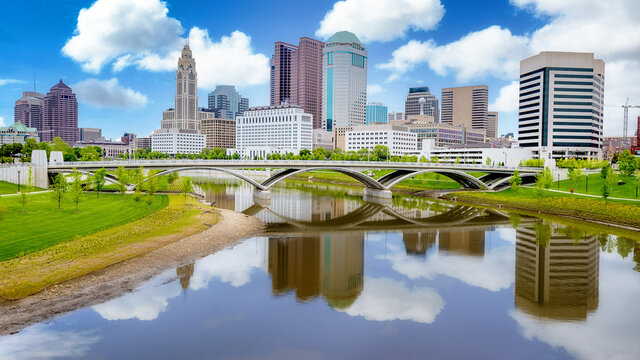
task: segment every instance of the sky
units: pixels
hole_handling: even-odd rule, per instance
[[[517,131],[517,92],[520,60],[544,51],[569,51],[592,52],[605,62],[605,136],[622,136],[623,103],[628,96],[632,105],[640,104],[640,0],[512,0],[458,1],[435,0],[245,1],[74,0],[4,1],[0,13],[0,125],[12,124],[14,102],[26,91],[36,90],[44,94],[61,79],[73,89],[79,100],[79,127],[102,127],[104,137],[118,139],[125,131],[145,136],[160,126],[162,111],[173,106],[175,73],[178,55],[188,36],[197,63],[199,106],[206,106],[208,93],[220,84],[235,85],[243,96],[249,98],[251,107],[269,103],[269,62],[276,40],[297,44],[300,37],[305,36],[326,40],[337,31],[350,30],[359,37],[368,52],[368,101],[382,102],[392,111],[403,111],[408,87],[427,86],[439,99],[443,88],[455,86],[489,85],[489,111],[499,111],[499,134]],[[630,109],[629,134],[635,133],[639,109]]]

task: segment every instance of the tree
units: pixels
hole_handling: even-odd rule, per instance
[[[551,227],[546,221],[542,221],[544,222],[537,223],[533,226],[536,236],[536,245],[545,248],[547,247],[551,238],[552,232]]]
[[[489,157],[488,156],[485,162],[486,165],[491,165],[492,161],[493,160]]]
[[[94,189],[97,193],[97,196],[99,199],[99,195],[105,184],[105,178],[107,173],[105,168],[100,168],[102,169],[97,170],[94,172],[94,176],[92,178]]]
[[[128,173],[123,166],[119,166],[116,171],[115,175],[117,179],[117,183],[119,192],[123,195],[125,194],[127,188],[129,175]]]
[[[574,188],[577,188],[579,184],[580,178],[582,177],[583,173],[582,169],[580,168],[572,168],[574,169],[569,169],[568,176],[571,183]]]
[[[454,164],[460,164],[460,158],[458,157],[457,156],[454,162]]]
[[[637,164],[635,158],[628,149],[621,152],[618,158],[619,169],[623,174],[627,176],[631,176],[637,169]]]
[[[383,145],[377,145],[372,149],[372,154],[376,156],[378,160],[387,160],[389,154],[389,150],[387,146]]]
[[[79,202],[81,201],[83,193],[82,182],[82,178],[83,174],[79,172],[74,167],[74,169],[71,175],[72,179],[71,186],[70,184],[69,191],[71,199],[76,205],[76,213],[78,212],[79,206]]]
[[[604,182],[603,180],[603,187],[602,185],[601,193],[603,197],[605,200],[606,201],[610,194],[610,187],[609,182],[606,178]]]
[[[31,165],[28,169],[28,176],[25,185],[21,190],[19,200],[22,206],[22,212],[25,213],[26,208],[26,204],[30,201],[29,194],[31,192],[33,185],[33,178],[32,169]]]
[[[510,178],[509,183],[514,191],[519,191],[522,183],[522,179],[520,175],[518,170],[515,170],[511,177]]]
[[[68,186],[65,176],[62,174],[57,174],[52,185],[50,187],[52,191],[52,196],[58,203],[58,210],[62,209],[61,208],[61,201],[63,198],[65,193],[67,192]]]
[[[145,186],[147,194],[151,196],[155,195],[155,194],[158,190],[158,177],[157,175],[158,171],[156,170],[150,170],[147,176],[147,180]],[[176,174],[177,177],[177,173],[172,173]]]
[[[515,213],[509,213],[509,220],[511,224],[514,229],[517,229],[521,221],[521,217],[519,214]]]
[[[185,202],[186,205],[188,195],[193,191],[193,186],[192,181],[190,177],[182,177],[180,183],[179,187],[181,194],[184,196]]]
[[[80,160],[83,161],[96,161],[100,160],[101,154],[98,149],[100,149],[99,148],[92,146],[87,146],[79,149]]]
[[[537,174],[536,177],[535,187],[537,191],[539,196],[542,197],[544,190],[549,189],[553,182],[553,177],[549,168],[545,166],[545,169]]]

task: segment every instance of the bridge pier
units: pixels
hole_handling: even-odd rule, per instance
[[[368,202],[383,205],[390,205],[392,202],[392,192],[389,190],[383,190],[367,188],[364,188],[364,194],[363,199]]]
[[[269,190],[261,190],[257,188],[254,188],[253,195],[253,197],[254,203],[263,207],[267,207],[271,204],[270,199],[271,199]]]

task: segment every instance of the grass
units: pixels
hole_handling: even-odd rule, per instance
[[[551,189],[565,191],[569,191],[572,187],[576,193],[588,194],[601,196],[601,192],[604,180],[598,172],[597,174],[590,174],[588,178],[588,192],[586,191],[587,183],[586,177],[581,177],[580,181],[576,183],[573,183],[569,180],[563,180],[559,182],[559,189],[558,186],[558,181],[554,182]],[[610,197],[616,197],[632,199],[636,199],[636,181],[634,176],[627,176],[619,174],[617,179],[624,181],[625,185],[619,185],[615,184],[610,186]]]
[[[78,236],[83,236],[109,228],[127,223],[145,216],[167,206],[169,202],[167,196],[156,196],[151,206],[141,203],[136,203],[131,195],[107,194],[101,194],[99,199],[95,194],[85,194],[79,205],[79,212],[75,213],[75,205],[68,199],[62,199],[62,210],[57,210],[57,203],[49,193],[31,194],[26,207],[26,213],[22,213],[22,207],[18,196],[1,198],[0,203],[6,208],[3,220],[0,221],[0,261],[43,249],[71,240]]]
[[[169,204],[155,212],[130,223],[97,232],[87,236],[79,236],[73,239],[24,256],[0,262],[0,298],[11,300],[22,298],[40,291],[52,285],[99,270],[116,263],[144,254],[201,231],[216,223],[219,216],[192,199],[186,204],[181,196],[162,196]]]
[[[457,192],[446,195],[449,197],[455,197],[458,201],[504,206],[519,209],[544,212],[548,214],[566,216],[640,228],[640,204],[635,202],[622,200],[618,201],[611,200],[605,201],[599,198],[580,197],[576,195],[546,192],[541,199],[534,188],[523,188],[518,191],[510,189],[499,192]]]
[[[0,195],[9,194],[14,194],[18,192],[18,185],[2,181],[0,181]],[[40,191],[44,189],[42,189],[34,187],[32,191]],[[21,185],[21,189],[25,188]]]

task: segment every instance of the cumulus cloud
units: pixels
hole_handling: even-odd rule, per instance
[[[514,112],[518,111],[519,97],[519,81],[512,81],[511,83],[505,86],[500,89],[499,94],[495,101],[489,105],[489,111],[508,112]]]
[[[491,76],[503,79],[510,79],[516,77],[519,71],[519,61],[528,54],[527,45],[528,41],[526,37],[513,35],[509,29],[505,29],[498,26],[492,26],[483,30],[469,33],[457,41],[441,46],[430,40],[424,42],[412,40],[394,51],[389,62],[377,65],[378,68],[391,71],[390,81],[397,79],[405,73],[413,69],[418,65],[426,62],[433,71],[440,75],[455,74],[457,81],[462,82],[484,77]]]
[[[91,346],[99,340],[99,337],[87,332],[59,331],[52,330],[47,326],[37,325],[26,329],[15,335],[0,337],[0,359],[31,360],[62,358],[77,358],[86,356],[89,351]]]
[[[0,86],[6,85],[9,84],[18,84],[25,83],[27,82],[23,80],[11,79],[0,79]]]
[[[0,126],[4,126],[4,118],[0,116]]]
[[[409,29],[416,31],[422,30],[426,31],[435,28],[444,15],[444,7],[439,0],[426,0],[422,1],[406,0],[345,0],[336,2],[331,10],[325,14],[316,35],[322,38],[328,38],[338,31],[347,30],[356,34],[362,42],[383,41],[390,41],[405,35]]]
[[[104,66],[111,65],[113,71],[117,72],[131,66],[148,71],[175,71],[180,51],[186,39],[180,36],[184,33],[181,23],[176,19],[169,17],[166,3],[158,0],[143,0],[134,2],[123,0],[98,0],[89,7],[80,11],[77,27],[74,36],[68,40],[62,50],[63,54],[80,63],[85,71],[99,73]],[[219,83],[230,83],[239,86],[248,86],[266,83],[269,78],[268,58],[264,54],[254,53],[249,36],[239,31],[235,31],[217,40],[211,38],[206,30],[193,26],[188,35],[193,54],[198,64],[199,85],[209,89]]]
[[[387,278],[373,278],[365,277],[364,282],[364,289],[355,302],[348,308],[344,312],[351,316],[361,316],[370,321],[409,320],[421,323],[431,324],[443,308],[445,303],[441,296],[431,288],[409,288],[401,282]]]
[[[107,80],[102,80],[91,78],[80,82],[71,86],[77,95],[79,101],[90,105],[97,108],[107,107],[112,108],[118,108],[127,109],[145,106],[148,100],[146,95],[128,88],[119,85],[118,79],[114,78]]]
[[[372,95],[380,93],[384,90],[383,89],[380,85],[372,84],[367,86],[367,93],[368,95]]]

